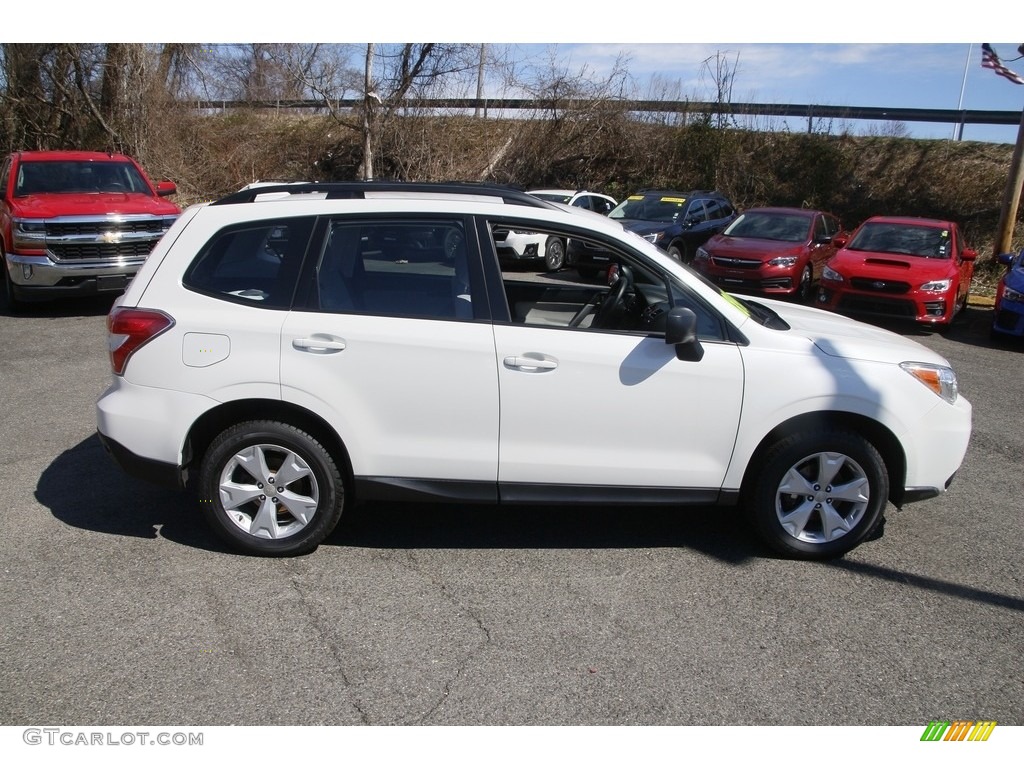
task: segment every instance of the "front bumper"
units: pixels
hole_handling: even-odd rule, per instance
[[[25,300],[60,295],[75,296],[124,291],[128,283],[144,262],[145,258],[120,258],[115,260],[58,262],[46,255],[28,256],[7,253],[5,257],[5,267],[9,274],[15,298]]]
[[[994,309],[993,325],[992,330],[998,333],[1017,336],[1024,336],[1024,302],[1013,302],[1003,301]]]
[[[916,293],[889,295],[870,293],[822,283],[819,287],[815,305],[820,308],[837,312],[841,314],[912,322],[935,325],[944,325],[951,322],[955,306],[955,296],[950,294]]]
[[[782,295],[787,296],[793,294],[797,289],[799,273],[795,274],[793,269],[763,266],[757,269],[733,270],[721,269],[706,262],[696,268],[722,289],[733,292],[745,292],[772,295]]]

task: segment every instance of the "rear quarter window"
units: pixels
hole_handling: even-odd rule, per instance
[[[200,252],[185,273],[183,283],[187,289],[233,302],[276,309],[285,309],[290,307],[300,266],[308,244],[313,224],[312,218],[303,218],[260,222],[223,230],[213,237]]]

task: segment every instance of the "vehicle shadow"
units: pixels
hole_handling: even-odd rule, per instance
[[[208,530],[193,499],[185,492],[161,487],[130,477],[121,470],[107,453],[95,434],[56,457],[39,477],[35,493],[36,500],[49,509],[55,517],[68,525],[87,530],[119,536],[153,539],[160,537],[191,547],[220,552],[228,551]]]
[[[516,506],[364,502],[347,507],[340,524],[324,545],[387,549],[614,549],[680,547],[697,550],[726,563],[741,564],[752,557],[774,557],[749,535],[736,509],[712,507],[671,509],[626,507]],[[57,456],[40,476],[34,497],[58,519],[73,527],[119,536],[154,539],[160,537],[189,547],[218,552],[232,552],[209,530],[191,494],[150,484],[125,474],[109,456],[95,434]]]
[[[738,510],[726,507],[687,507],[675,508],[610,506],[606,507],[551,505],[459,505],[365,502],[347,510],[338,528],[324,544],[381,549],[597,549],[682,548],[698,551],[723,562],[739,565],[753,558],[775,557],[749,534]]]

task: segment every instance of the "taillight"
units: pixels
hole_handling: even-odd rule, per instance
[[[115,374],[122,375],[129,358],[138,349],[174,325],[174,318],[158,310],[116,307],[111,310],[107,318],[108,344],[112,369]]]

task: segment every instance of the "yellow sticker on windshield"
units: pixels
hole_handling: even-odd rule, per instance
[[[672,197],[662,197],[660,202],[666,202],[677,203],[681,204],[686,202],[686,198]]]
[[[723,298],[748,317],[750,316],[750,310],[731,294],[727,292],[722,293]]]

